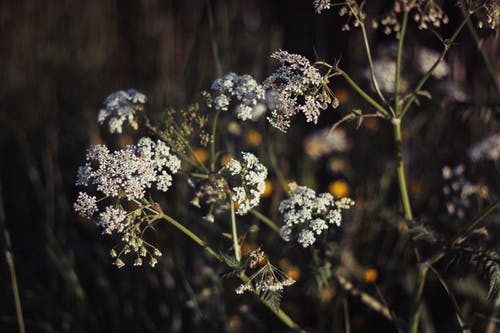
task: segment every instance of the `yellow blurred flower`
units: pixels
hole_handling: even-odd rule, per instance
[[[364,281],[367,283],[375,283],[378,277],[378,272],[377,270],[373,268],[370,268],[366,270],[364,274]]]
[[[262,142],[262,136],[258,131],[251,129],[247,131],[245,135],[245,141],[249,146],[253,146],[254,147],[260,145]]]
[[[348,183],[344,180],[339,179],[341,180],[335,180],[331,182],[330,183],[328,187],[329,191],[333,196],[338,197],[345,197],[349,195],[350,193],[350,188]]]
[[[261,197],[264,198],[269,197],[271,194],[273,190],[273,183],[270,181],[266,179],[265,182],[265,188],[264,192]]]
[[[208,158],[208,154],[206,150],[207,149],[199,148],[195,148],[193,151],[194,155],[198,161],[199,160],[201,163],[205,163],[206,162]]]

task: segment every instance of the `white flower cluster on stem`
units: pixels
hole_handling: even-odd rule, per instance
[[[111,254],[115,258],[115,265],[121,268],[124,264],[119,255],[134,252],[137,257],[133,265],[141,265],[143,258],[149,255],[150,259],[149,263],[153,267],[157,262],[156,257],[161,255],[160,251],[153,246],[143,241],[141,224],[148,224],[156,218],[157,212],[153,205],[145,198],[146,190],[151,189],[155,183],[157,189],[166,192],[172,183],[172,177],[180,168],[181,162],[175,155],[171,154],[170,149],[165,143],[159,140],[155,142],[149,138],[141,138],[136,145],[130,145],[120,150],[112,152],[104,145],[95,145],[87,150],[87,162],[78,169],[76,184],[82,186],[94,186],[101,195],[100,199],[81,191],[74,205],[74,210],[82,216],[91,217],[97,214],[95,224],[103,229],[103,234],[109,234],[118,233],[125,244],[118,255],[113,249]],[[114,203],[99,210],[97,202],[109,198]],[[122,205],[122,200],[134,203],[136,207],[131,211],[125,210]]]
[[[118,91],[108,96],[104,101],[104,108],[101,109],[98,114],[98,123],[102,125],[107,121],[110,133],[122,133],[123,129],[122,128],[125,121],[129,123],[132,128],[137,129],[138,125],[136,118],[136,111],[142,109],[147,100],[145,95],[133,89],[129,89],[128,91]]]
[[[244,215],[259,204],[261,197],[265,190],[265,181],[267,177],[267,169],[259,160],[256,156],[248,152],[242,152],[242,162],[232,159],[225,165],[225,169],[227,169],[232,176],[236,176],[238,179],[238,185],[232,187],[232,199],[237,205],[236,213],[240,215]]]
[[[320,112],[328,107],[330,100],[323,100],[320,96],[324,99],[323,90],[323,77],[317,68],[310,64],[309,60],[300,55],[288,53],[287,51],[280,50],[273,53],[271,57],[279,61],[281,65],[272,75],[265,80],[264,85],[265,89],[272,89],[276,91],[274,105],[271,115],[268,119],[271,124],[278,129],[284,132],[290,127],[292,115],[302,112],[305,116],[307,122],[317,123]],[[336,107],[337,101],[331,104]]]
[[[107,197],[125,198],[129,200],[144,198],[145,190],[155,183],[158,190],[167,191],[172,182],[172,175],[179,170],[181,163],[179,159],[170,152],[170,148],[163,142],[159,140],[155,143],[150,138],[143,138],[135,145],[129,145],[123,149],[112,152],[104,145],[96,145],[89,148],[87,152],[87,162],[78,169],[76,185],[96,185],[98,191]]]
[[[290,190],[288,199],[282,200],[279,206],[280,213],[282,213],[285,225],[280,230],[281,237],[286,241],[290,241],[292,237],[296,237],[299,244],[306,248],[315,243],[316,237],[320,235],[332,225],[340,226],[342,220],[341,211],[347,209],[354,205],[354,201],[347,197],[336,200],[330,193],[322,193],[317,195],[315,191],[305,186],[299,186],[294,183],[289,183]]]
[[[246,74],[240,76],[234,73],[229,73],[215,80],[212,85],[211,88],[213,95],[206,94],[209,106],[211,106],[218,111],[227,111],[232,103],[234,106],[234,112],[237,118],[244,121],[257,118],[256,111],[255,111],[257,104],[265,99],[265,91],[262,85],[258,84],[251,76]]]

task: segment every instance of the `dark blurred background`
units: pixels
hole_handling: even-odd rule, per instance
[[[282,332],[287,331],[271,314],[249,298],[234,300],[232,282],[222,285],[220,268],[173,229],[161,226],[157,238],[164,255],[155,270],[148,267],[115,269],[107,252],[114,241],[103,237],[92,223],[78,218],[71,210],[77,191],[74,185],[76,168],[82,163],[86,146],[105,141],[123,144],[96,125],[96,116],[104,97],[116,90],[134,88],[148,95],[150,110],[182,106],[198,99],[200,91],[208,88],[215,78],[226,72],[249,73],[261,81],[275,68],[268,55],[279,48],[332,62],[340,58],[345,69],[357,70],[363,62],[363,49],[357,32],[347,34],[339,31],[344,21],[332,11],[317,16],[309,0],[271,1],[256,0],[220,1],[187,0],[183,1],[130,0],[110,1],[0,1],[0,180],[5,218],[3,225],[10,235],[27,332],[214,332],[231,331],[254,332]],[[412,147],[426,157],[415,163],[413,178],[419,178],[419,169],[433,168],[439,174],[443,163],[460,163],[466,147],[491,125],[476,127],[454,115],[454,107],[444,105],[441,123],[458,123],[452,129],[422,125],[414,130],[426,135]],[[370,144],[375,135],[371,129],[361,129],[359,154],[377,151],[377,161],[368,171],[362,154],[353,160],[354,174],[367,178],[377,178],[386,168],[386,161],[392,157],[391,130],[379,124],[374,127],[381,146]],[[475,100],[491,101],[491,89],[475,88],[474,82],[488,82],[487,73],[466,65],[480,61],[469,38],[459,39],[459,52],[449,54],[452,68],[462,70],[461,82],[467,96],[475,95]],[[10,275],[3,256],[0,262],[0,332],[17,331]],[[322,307],[302,308],[304,297],[296,293],[285,307],[301,323],[318,331],[326,330],[329,311]],[[439,211],[438,204],[421,194],[436,189],[431,185],[416,182],[416,211]],[[372,331],[369,327],[392,328],[385,321],[367,311],[360,311],[357,318],[358,331]],[[443,161],[425,165],[425,158],[432,160],[432,153],[420,147],[440,141],[450,144]],[[375,54],[391,48],[391,38],[370,29]],[[412,29],[407,47],[422,43],[437,49],[440,45],[431,34],[420,40]],[[348,180],[360,197],[373,195],[360,178]],[[385,1],[369,1],[369,13],[381,13],[387,5]],[[321,121],[327,125],[340,116],[331,115]],[[451,17],[460,17],[457,9],[450,5]],[[497,53],[498,47],[486,44],[491,55]],[[329,179],[318,179],[319,186],[324,188]],[[392,203],[397,206],[397,191],[393,190]],[[301,145],[301,137],[292,136],[291,140]],[[313,317],[321,311],[327,319]],[[365,254],[367,262],[376,260]],[[6,249],[2,234],[1,249]],[[443,31],[449,33],[456,23]],[[305,126],[304,134],[313,129]]]

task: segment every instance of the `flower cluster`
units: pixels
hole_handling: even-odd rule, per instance
[[[220,78],[216,79],[211,86],[212,95],[205,93],[209,106],[219,111],[227,111],[231,104],[235,105],[234,110],[236,117],[242,121],[257,118],[254,110],[259,103],[265,99],[265,89],[259,84],[249,75],[242,75],[240,76],[234,73],[229,73]]]
[[[327,10],[331,8],[332,4],[331,5],[331,0],[314,0],[313,3],[314,8],[317,13],[320,14],[323,10]]]
[[[419,49],[416,55],[417,66],[419,71],[423,74],[427,73],[431,69],[435,62],[439,60],[441,56],[438,52],[424,47]],[[442,79],[446,77],[450,72],[450,68],[448,64],[443,60],[441,60],[432,72],[432,76],[438,79]]]
[[[485,24],[490,28],[494,30],[500,23],[500,4],[495,0],[489,0],[483,1],[477,0],[475,1],[468,1],[470,6],[469,10],[472,12],[476,12],[478,16],[478,20],[477,24],[478,28],[482,29]]]
[[[98,114],[98,123],[102,125],[107,120],[110,133],[122,133],[123,122],[127,121],[133,129],[137,129],[138,125],[136,117],[136,111],[142,110],[145,103],[146,103],[147,99],[145,95],[133,89],[129,89],[128,91],[118,91],[108,96],[104,101],[104,108],[101,109]]]
[[[259,248],[250,252],[247,262],[248,269],[257,269],[257,271],[250,276],[248,281],[242,284],[236,288],[236,294],[242,294],[246,291],[254,290],[259,293],[276,292],[282,292],[284,288],[297,282],[279,269],[271,264],[262,250]]]
[[[338,105],[338,101],[331,91],[326,88],[322,75],[317,68],[310,64],[309,60],[302,56],[297,54],[291,54],[286,51],[280,50],[272,54],[271,57],[278,60],[281,65],[272,75],[265,80],[264,85],[266,88],[275,90],[275,96],[274,106],[271,116],[267,118],[273,126],[284,132],[289,128],[292,116],[300,112],[304,114],[307,122],[317,123],[320,111],[326,109],[330,103],[335,109]],[[303,99],[303,103],[298,101]]]
[[[472,161],[488,160],[495,161],[499,160],[500,156],[500,134],[495,134],[488,136],[476,143],[469,149],[468,154]]]
[[[258,205],[261,197],[265,190],[265,182],[267,175],[267,168],[260,162],[256,156],[251,153],[243,152],[242,155],[242,162],[232,159],[225,165],[225,169],[230,173],[230,175],[237,178],[237,186],[232,186],[232,199],[236,206],[236,213],[240,215],[245,215],[250,210]]]
[[[148,138],[143,138],[135,145],[131,145],[112,153],[104,145],[96,145],[87,150],[87,162],[78,169],[76,185],[85,186],[94,185],[103,196],[99,199],[84,192],[80,192],[74,206],[74,210],[82,216],[90,218],[97,214],[95,224],[102,228],[104,234],[118,233],[125,245],[118,254],[114,250],[110,253],[115,258],[115,264],[121,268],[124,264],[120,258],[121,254],[133,252],[137,255],[134,265],[141,265],[144,257],[150,255],[150,265],[154,266],[157,262],[156,257],[161,255],[158,249],[142,240],[143,230],[140,225],[152,223],[159,213],[154,206],[145,197],[145,191],[155,184],[157,189],[166,192],[172,183],[172,175],[180,169],[180,160],[170,153],[170,149],[161,141],[154,142]],[[113,199],[113,204],[106,206],[100,210],[96,203],[106,199]],[[128,211],[122,207],[129,206],[134,204],[134,210]],[[123,206],[123,201],[131,203]]]
[[[449,18],[439,5],[433,0],[417,0],[415,4],[415,12],[413,15],[413,19],[419,24],[418,28],[423,30],[429,28],[430,25],[436,28],[440,27],[442,24],[446,24],[449,22]]]
[[[168,146],[159,139],[156,143],[148,138],[141,138],[137,144],[129,146],[111,153],[105,145],[95,145],[87,150],[87,162],[78,169],[76,185],[97,185],[97,190],[107,197],[125,198],[131,200],[144,198],[145,190],[156,183],[156,188],[161,191],[167,191],[172,182],[172,174],[176,173],[180,167],[181,162],[176,156],[171,154]]]
[[[340,226],[342,220],[341,211],[353,207],[354,203],[350,198],[344,197],[336,201],[330,193],[322,193],[317,195],[315,191],[305,186],[299,186],[293,182],[289,186],[290,190],[288,199],[282,200],[279,206],[279,211],[283,214],[284,225],[279,232],[285,241],[290,241],[292,236],[296,235],[297,240],[303,247],[307,247],[315,243],[317,236],[321,234],[332,225]]]
[[[453,168],[448,166],[443,167],[442,172],[442,176],[444,183],[442,190],[445,198],[447,210],[449,214],[455,216],[459,219],[465,219],[467,210],[471,205],[471,200],[478,190],[478,186],[470,182],[465,175],[465,166],[461,164]]]

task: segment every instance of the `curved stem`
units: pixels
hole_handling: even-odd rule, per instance
[[[361,88],[354,81],[348,74],[339,68],[338,72],[356,92],[379,112],[386,117],[389,118],[391,117],[388,111],[378,103],[372,98]]]
[[[185,227],[179,222],[173,218],[163,213],[160,213],[160,218],[164,219],[175,227],[180,231],[190,238],[196,243],[202,247],[211,255],[219,261],[224,263],[224,259],[213,249],[204,241],[195,234]],[[254,293],[262,302],[268,308],[288,327],[297,332],[306,333],[298,324],[294,322],[292,318],[286,313],[283,310],[274,308],[262,300],[262,299],[254,290]],[[245,274],[241,274],[240,278],[243,282],[248,283],[249,279]]]
[[[276,223],[260,212],[255,209],[251,209],[250,212],[253,215],[261,221],[274,231],[279,234],[280,232],[280,228]]]
[[[359,23],[362,32],[363,42],[365,49],[369,65],[370,73],[370,79],[373,87],[379,97],[383,102],[383,103],[387,104],[387,102],[379,87],[377,79],[375,73],[370,47],[369,41],[367,35],[365,26],[363,20],[359,16],[355,10],[349,4],[349,7],[355,18]]]

